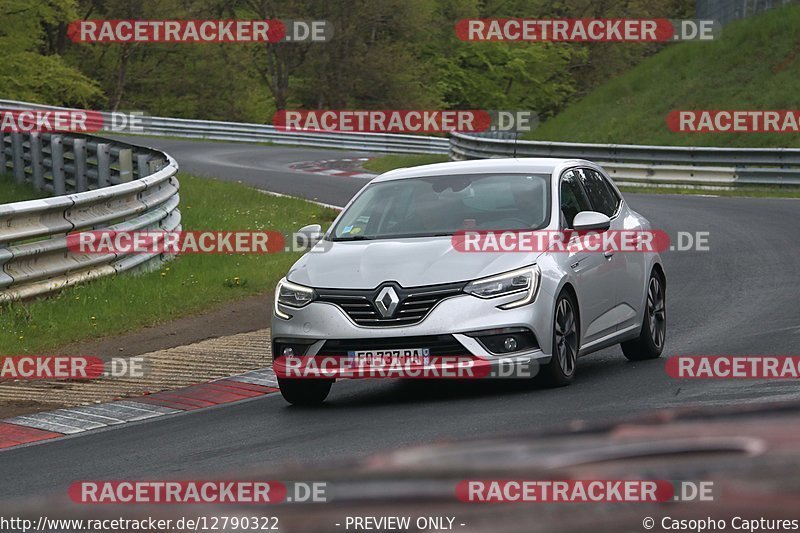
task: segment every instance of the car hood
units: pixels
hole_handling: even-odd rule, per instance
[[[287,276],[290,281],[304,285],[321,288],[374,288],[386,281],[394,281],[405,287],[420,286],[471,280],[504,272],[532,264],[541,253],[496,253],[492,252],[472,253],[459,252],[452,246],[450,237],[434,237],[340,242],[322,241],[294,265]]]

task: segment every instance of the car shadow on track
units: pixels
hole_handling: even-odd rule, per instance
[[[560,388],[550,388],[540,385],[536,379],[505,379],[501,378],[476,380],[462,379],[440,379],[436,380],[416,379],[400,380],[396,379],[346,380],[334,384],[331,394],[326,403],[318,407],[290,407],[299,410],[373,408],[379,406],[426,404],[441,402],[484,400],[494,398],[533,395],[544,397],[554,394],[572,394],[594,388],[607,386],[610,380],[630,378],[630,373],[655,367],[651,364],[628,363],[617,350],[611,348],[581,359],[575,381],[571,386]],[[661,363],[654,362],[659,368]]]

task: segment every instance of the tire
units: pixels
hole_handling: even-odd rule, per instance
[[[543,366],[538,376],[541,384],[547,387],[559,387],[568,385],[573,381],[575,373],[579,348],[579,318],[576,304],[573,297],[567,291],[562,291],[556,301],[553,324],[553,352],[550,362]]]
[[[278,378],[279,387],[282,395],[285,400],[292,405],[305,406],[313,406],[323,404],[329,393],[334,380],[326,379],[294,379]]]
[[[633,361],[648,360],[658,358],[663,350],[666,334],[666,309],[665,286],[664,280],[657,272],[653,271],[648,282],[647,297],[641,329],[638,338],[620,343],[623,353],[627,359]]]

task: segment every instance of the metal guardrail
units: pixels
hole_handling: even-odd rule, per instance
[[[270,125],[262,124],[182,119],[159,117],[141,116],[142,134],[154,136],[171,136],[201,139],[244,142],[255,142],[356,150],[361,151],[395,153],[448,153],[449,141],[444,137],[373,133],[321,132],[305,132],[283,131]],[[0,109],[21,110],[64,110],[68,108],[35,104],[10,100],[0,100]],[[109,120],[111,114],[102,112],[105,121]]]
[[[500,157],[540,157],[585,158],[603,165],[612,177],[621,184],[671,187],[684,186],[711,188],[728,188],[741,185],[800,186],[800,149],[768,149],[596,144],[538,141],[516,141],[490,134],[451,134],[450,138],[409,135],[365,133],[303,132],[280,131],[270,125],[181,119],[143,116],[141,124],[146,135],[168,136],[231,141],[260,142],[394,153],[449,153],[452,160]],[[0,109],[67,109],[16,101],[0,100]],[[105,121],[109,118],[109,113],[103,113]]]
[[[450,138],[450,158],[456,160],[508,157],[548,157],[589,159],[601,165],[617,183],[628,185],[693,186],[717,188],[726,188],[743,185],[772,186],[800,185],[800,149],[779,148],[775,149],[624,145],[615,145],[536,141],[516,141],[508,139],[498,139],[482,136],[453,133]]]
[[[11,171],[15,183],[30,183],[37,189],[53,192],[54,197],[0,205],[0,302],[27,298],[56,291],[71,285],[133,269],[149,269],[171,258],[157,254],[79,254],[67,248],[67,234],[76,231],[102,228],[114,230],[180,230],[178,166],[168,154],[118,141],[85,135],[0,132],[0,172]]]

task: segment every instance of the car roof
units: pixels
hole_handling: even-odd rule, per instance
[[[419,177],[442,176],[460,174],[490,173],[501,172],[551,174],[558,168],[574,165],[581,165],[598,166],[590,161],[579,159],[549,158],[499,158],[490,159],[448,162],[396,169],[383,174],[374,179],[373,182],[386,181]]]

